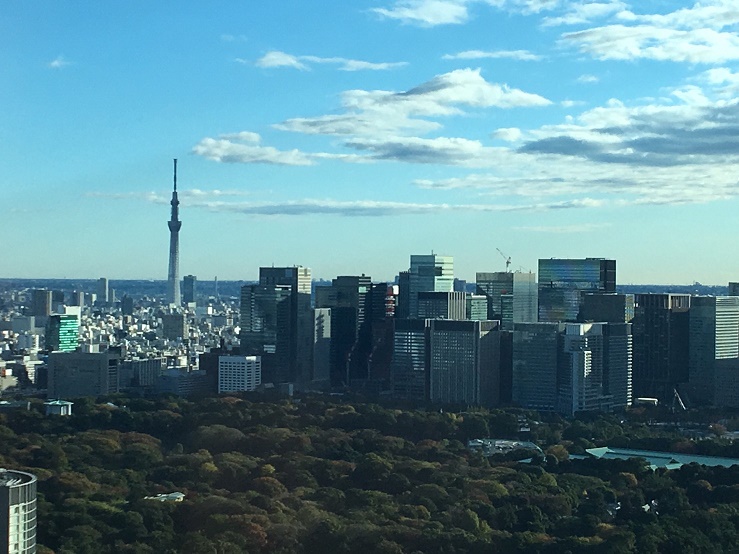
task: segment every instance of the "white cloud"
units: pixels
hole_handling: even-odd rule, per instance
[[[277,125],[278,129],[313,134],[325,134],[371,136],[415,132],[427,132],[441,128],[440,124],[423,118],[464,114],[463,108],[503,108],[548,106],[551,101],[539,95],[508,87],[504,84],[490,83],[483,78],[479,69],[460,69],[435,77],[429,81],[404,92],[354,90],[345,92],[342,96],[342,104],[347,113],[311,118],[294,118]]]
[[[393,96],[393,101],[415,103],[418,113],[432,115],[440,115],[449,113],[448,108],[455,104],[460,104],[472,107],[497,107],[506,108],[528,106],[544,106],[552,103],[542,96],[511,88],[507,85],[487,82],[482,76],[480,69],[460,69],[439,76],[402,94]]]
[[[599,78],[597,76],[588,74],[583,74],[577,78],[577,82],[581,83],[590,84],[599,82]]]
[[[639,14],[626,10],[618,14],[618,18],[627,21],[635,21],[666,28],[693,29],[706,28],[719,30],[739,24],[739,8],[734,0],[705,0],[696,3],[691,7],[683,8],[664,14]]]
[[[195,189],[190,189],[178,190],[178,195],[180,199],[186,200],[191,198],[195,199],[228,197],[243,196],[248,196],[250,192],[237,190],[222,190],[218,189],[206,190],[194,188]]]
[[[466,22],[469,17],[466,0],[399,0],[390,8],[376,8],[371,10],[385,18],[398,20],[404,23],[426,26],[433,26],[449,24],[460,24]]]
[[[281,165],[310,165],[314,163],[310,155],[303,153],[296,149],[285,151],[281,151],[273,147],[261,146],[253,140],[252,133],[246,133],[247,137],[246,141],[237,137],[243,133],[224,135],[217,139],[206,137],[193,147],[193,153],[211,160],[226,163],[261,163]]]
[[[67,66],[71,65],[71,62],[67,60],[63,55],[60,55],[46,65],[52,69],[61,69]]]
[[[340,57],[320,57],[311,55],[297,56],[278,51],[271,51],[254,63],[259,67],[269,68],[284,67],[289,67],[302,70],[310,70],[308,63],[321,64],[331,64],[339,66],[339,70],[346,71],[361,71],[365,70],[378,71],[395,69],[406,66],[408,62],[371,62],[360,60],[349,59]],[[249,63],[240,58],[235,59],[240,63]]]
[[[225,212],[267,216],[295,216],[328,215],[359,217],[430,215],[448,212],[478,213],[564,210],[601,207],[605,202],[586,197],[572,200],[523,204],[487,204],[483,203],[465,204],[400,202],[371,200],[339,201],[331,199],[309,199],[279,202],[237,202],[215,201],[189,201],[188,208],[201,208],[216,212]]]
[[[440,180],[421,179],[414,183],[421,188],[443,191],[468,191],[480,196],[519,196],[532,199],[551,198],[579,198],[585,195],[602,199],[614,198],[613,206],[651,205],[658,206],[711,202],[739,197],[739,99],[721,96],[722,86],[739,79],[732,71],[711,71],[702,73],[699,80],[713,83],[717,89],[703,89],[694,85],[684,85],[670,91],[670,96],[645,105],[631,106],[616,99],[582,113],[565,123],[520,131],[519,143],[524,144],[515,151],[507,149],[495,152],[494,173],[480,173],[457,178]],[[508,131],[501,129],[501,137]]]
[[[403,23],[427,27],[432,27],[440,25],[461,24],[466,23],[470,18],[469,6],[480,4],[514,13],[535,14],[554,9],[560,4],[560,0],[395,0],[389,8],[375,8],[371,11],[385,18],[399,21]]]
[[[335,64],[340,66],[339,69],[345,71],[351,71],[370,70],[377,71],[394,69],[406,66],[408,62],[379,62],[379,63],[335,57],[300,56],[299,60],[322,64]]]
[[[521,129],[513,127],[515,128],[502,128],[498,129],[491,134],[495,138],[509,142],[516,142],[521,138],[522,134]]]
[[[605,17],[624,10],[628,7],[622,2],[617,0],[606,2],[590,2],[572,3],[563,16],[547,17],[543,19],[543,26],[575,25],[588,23],[593,20]]]
[[[532,14],[537,14],[546,11],[552,10],[558,7],[564,0],[470,0],[469,3],[473,3],[478,2],[514,13],[522,13],[527,15]]]
[[[726,100],[730,100],[739,95],[739,73],[735,73],[731,69],[724,67],[710,69],[694,77],[696,81],[708,85],[713,88],[714,93],[720,98]]]
[[[739,38],[735,33],[720,32],[707,28],[687,30],[681,30],[645,25],[628,26],[622,25],[611,25],[562,34],[562,44],[576,46],[580,51],[600,60],[620,60],[649,59],[664,61],[710,64],[716,64],[739,59]]]
[[[301,70],[306,70],[309,68],[299,60],[298,57],[279,51],[270,51],[254,63],[259,67],[265,68],[290,67]]]
[[[530,52],[526,50],[505,50],[491,51],[470,50],[452,54],[445,54],[442,59],[451,60],[493,59],[508,58],[523,61],[533,61],[542,60],[541,56]]]
[[[729,68],[722,67],[720,68],[716,68],[710,69],[702,73],[700,77],[706,82],[712,85],[718,85],[727,84],[732,85],[739,84],[739,73],[735,73]]]
[[[242,132],[232,133],[220,135],[220,138],[229,140],[233,140],[242,142],[259,143],[261,142],[261,136],[257,133],[246,131],[240,131]]]

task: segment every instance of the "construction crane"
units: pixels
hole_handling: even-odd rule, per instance
[[[501,255],[505,260],[506,273],[510,272],[509,271],[509,268],[511,264],[511,257],[502,252],[499,248],[496,248],[497,252],[501,254]]]

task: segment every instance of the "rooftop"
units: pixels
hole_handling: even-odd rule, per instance
[[[36,480],[36,476],[30,473],[13,470],[9,470],[4,468],[0,468],[0,487],[13,487],[32,482]]]
[[[667,452],[606,447],[586,449],[591,456],[602,459],[619,459],[644,458],[650,465],[652,469],[663,467],[669,469],[677,469],[686,464],[695,463],[701,465],[713,467],[730,467],[734,465],[739,465],[739,459]]]

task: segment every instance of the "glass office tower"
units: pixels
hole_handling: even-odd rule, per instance
[[[538,267],[539,271],[539,311],[538,318],[540,322],[577,322],[582,300],[581,295],[585,292],[616,292],[616,261],[600,258],[587,258],[585,259],[540,259]]]

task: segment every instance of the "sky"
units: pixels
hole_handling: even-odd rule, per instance
[[[177,158],[180,205],[180,272],[206,280],[252,280],[261,266],[308,266],[316,278],[365,274],[380,282],[408,269],[410,254],[454,255],[455,276],[472,281],[477,271],[503,271],[509,256],[512,270],[536,271],[538,258],[616,258],[618,283],[724,284],[739,280],[736,229],[739,204],[739,4],[734,0],[673,1],[433,0],[126,1],[35,0],[5,3],[0,18],[0,234],[3,238],[0,277],[166,279],[173,158]]]

